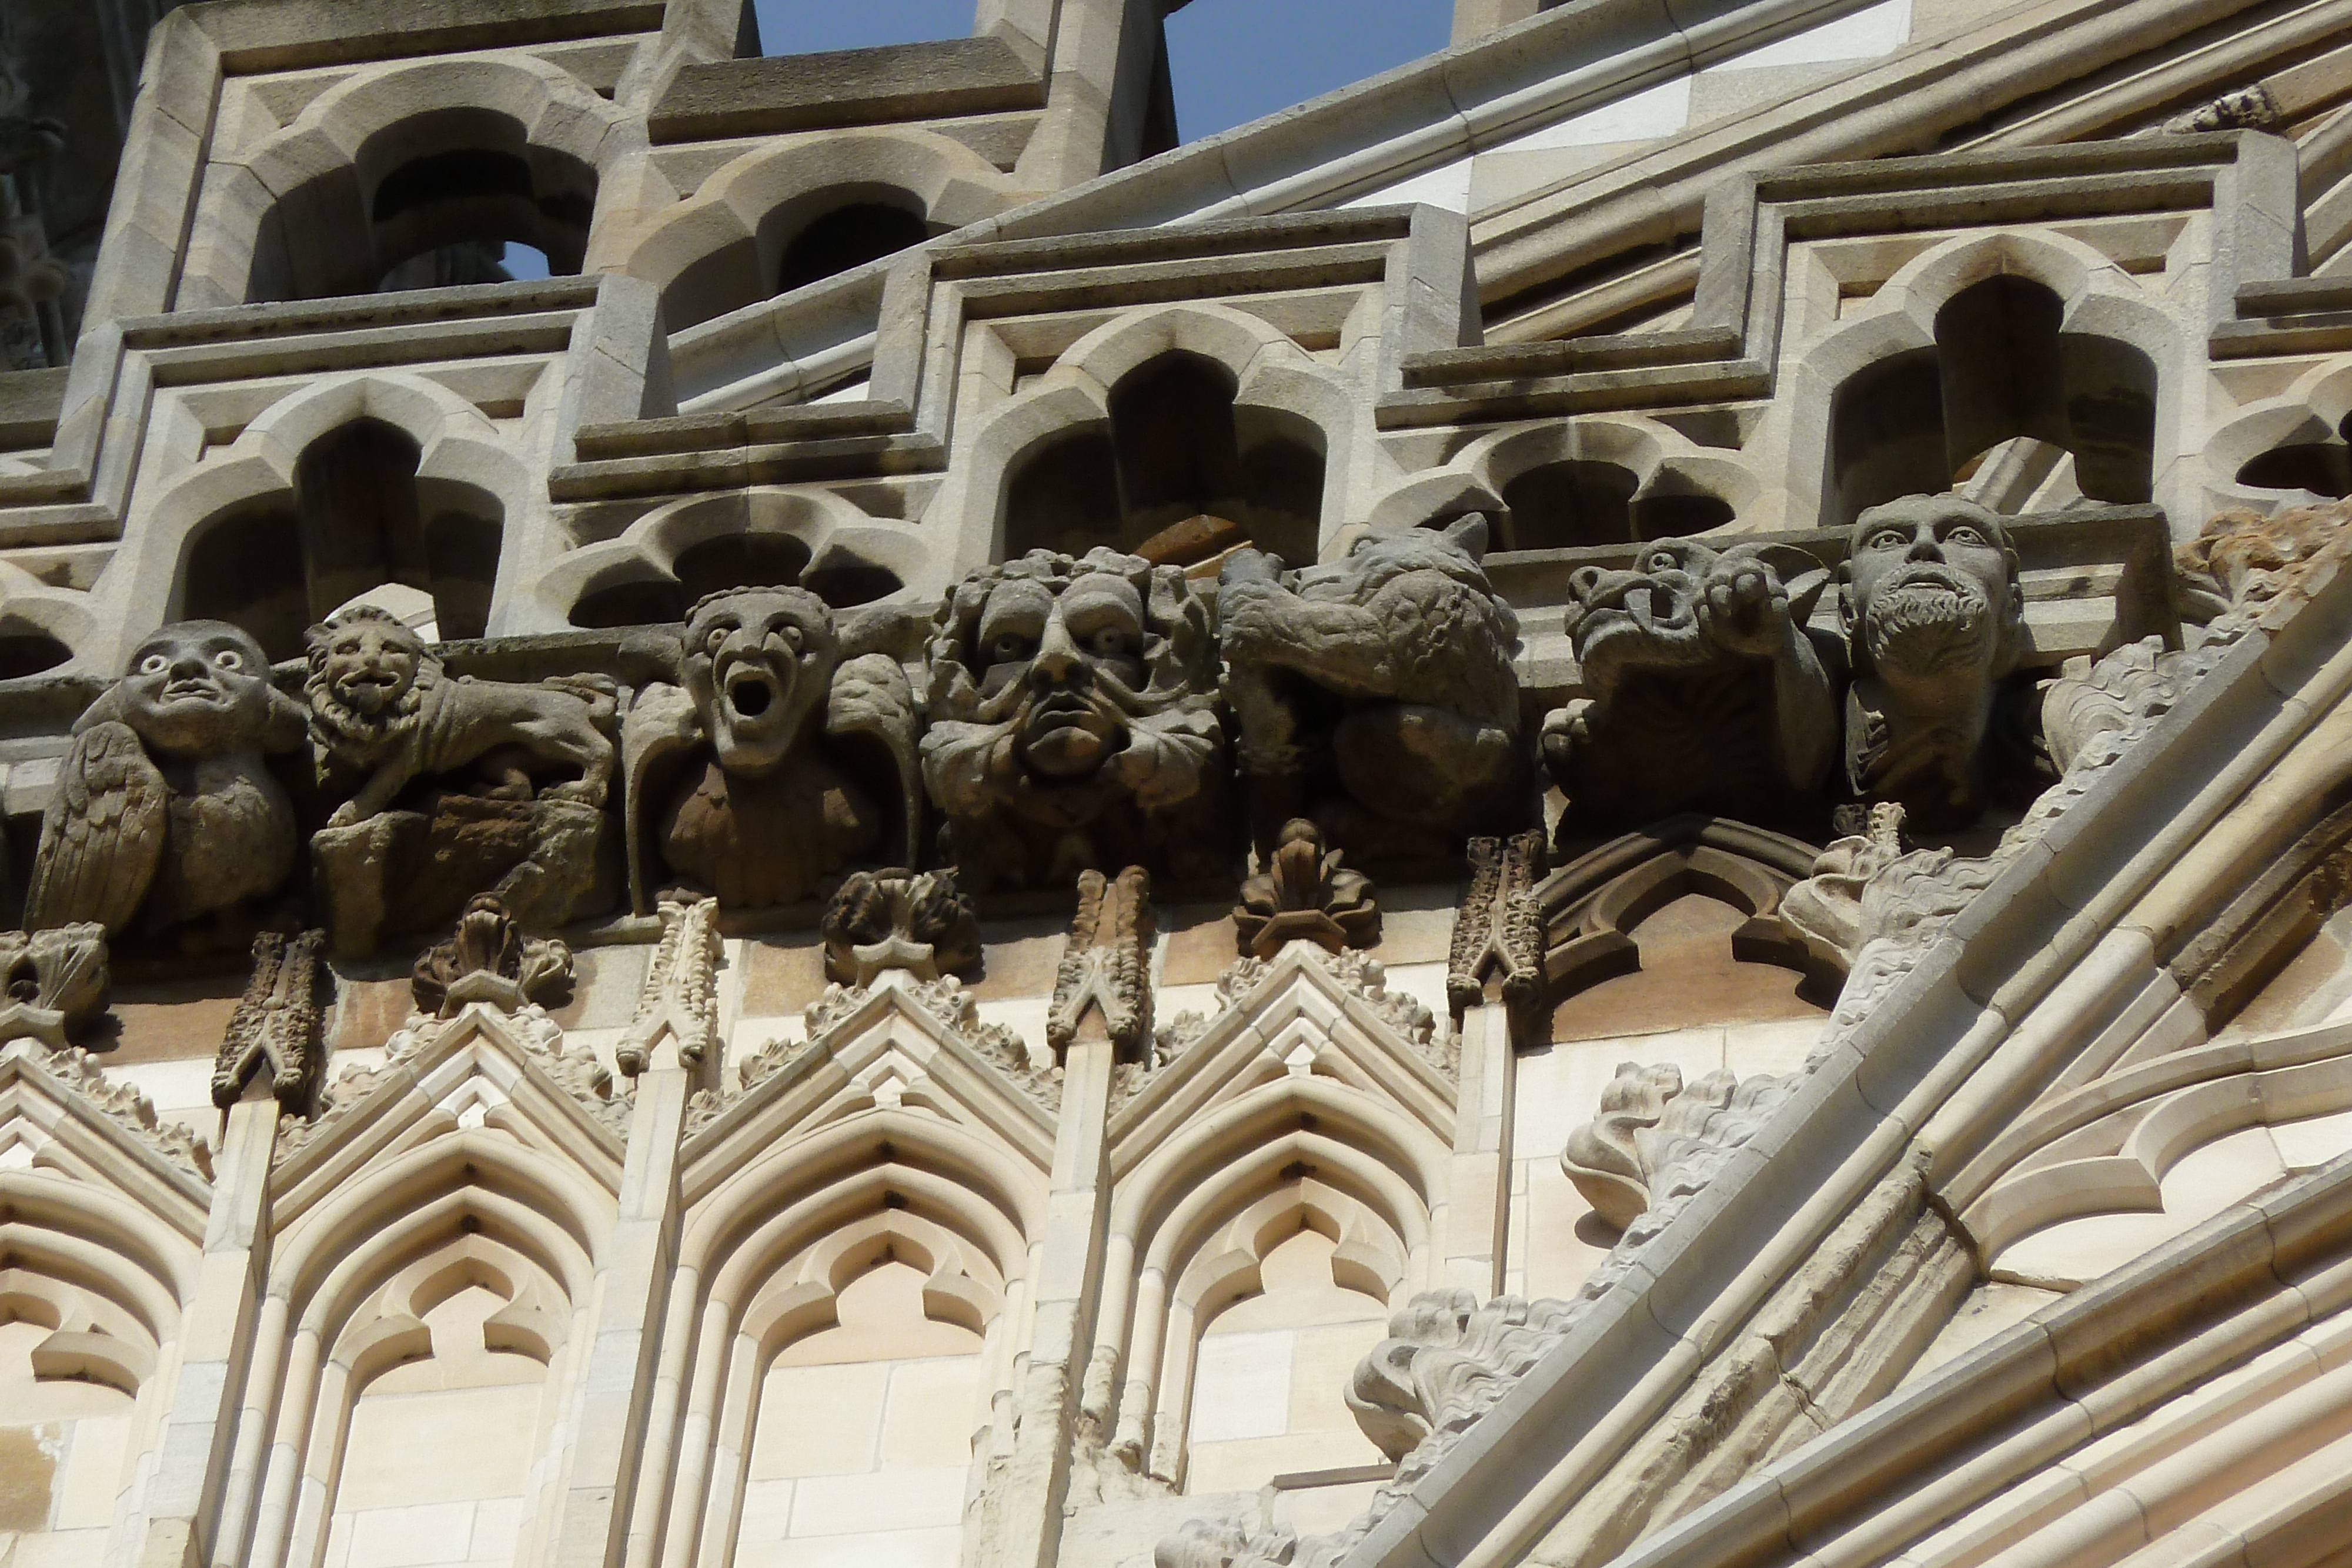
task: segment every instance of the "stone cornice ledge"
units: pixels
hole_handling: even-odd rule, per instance
[[[1568,0],[1523,21],[1257,120],[1196,141],[928,242],[927,249],[1286,211],[1329,204],[1495,144],[1573,110],[1597,108],[1679,74],[1839,18],[1876,0]],[[736,382],[759,381],[761,397],[839,381],[870,348],[882,281],[905,253],[699,324],[672,340],[686,406],[714,408]],[[791,374],[760,376],[742,355],[780,351]]]
[[[2352,580],[2338,559],[2320,562],[2296,591],[2266,606],[2179,701],[2085,779],[2079,770],[2047,795],[2000,873],[1958,915],[1924,923],[1859,1008],[1853,989],[1794,1094],[1638,1254],[1612,1260],[1620,1275],[1525,1376],[1517,1379],[1339,1560],[1349,1568],[1493,1568],[1523,1558],[1568,1503],[1593,1485],[1906,1151],[1951,1169],[2041,1078],[2047,1061],[2104,1019],[2115,965],[2084,962],[2110,942],[2161,956],[2193,922],[2163,915],[2195,900],[2159,896],[2176,862],[2352,693]],[[2352,755],[2335,761],[2298,783],[2306,794],[2352,770]],[[2259,858],[2267,846],[2259,829],[2244,842],[2223,845],[2232,863]]]
[[[2346,1305],[2352,1279],[2338,1262],[2352,1226],[2352,1164],[2337,1161],[2274,1192],[2237,1204],[2113,1274],[2058,1300],[1909,1386],[1769,1465],[1614,1560],[1613,1568],[1707,1568],[1796,1555],[1800,1540],[1868,1538],[1874,1557],[1884,1558],[2049,1463],[2051,1456],[2130,1424],[2229,1365],[2242,1363]],[[1990,1462],[1957,1463],[1954,1455],[1987,1455]]]

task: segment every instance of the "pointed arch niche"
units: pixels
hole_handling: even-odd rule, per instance
[[[726,1149],[757,1151],[709,1190],[681,1244],[681,1265],[709,1286],[693,1296],[699,1329],[678,1336],[673,1372],[685,1392],[680,1420],[656,1442],[677,1444],[648,1458],[647,1476],[667,1467],[671,1484],[641,1492],[639,1530],[667,1532],[666,1560],[777,1568],[814,1559],[951,1564],[959,1560],[967,1505],[991,1457],[1009,1448],[1016,1346],[1029,1331],[1024,1278],[1043,1176],[974,1134],[906,1110],[868,1108],[802,1136],[777,1137],[774,1116],[739,1127]]]
[[[141,507],[134,527],[142,541],[125,591],[134,626],[183,618],[225,619],[251,632],[274,661],[299,655],[306,627],[359,597],[380,604],[436,641],[488,634],[509,521],[530,493],[524,465],[494,423],[467,399],[421,377],[380,372],[324,384],[274,404],[223,451]]]
[[[114,1557],[109,1543],[131,1539],[141,1477],[150,1468],[175,1363],[181,1291],[188,1282],[166,1259],[184,1264],[192,1249],[131,1204],[53,1173],[36,1176],[0,1160],[0,1562],[94,1568]]]
[[[1066,341],[1036,333],[1003,340],[991,381],[972,382],[961,396],[950,479],[931,503],[931,516],[973,521],[961,557],[970,566],[1043,549],[1079,553],[1102,545],[1176,565],[1196,565],[1239,543],[1251,542],[1294,565],[1310,564],[1343,523],[1344,486],[1360,413],[1350,367],[1329,363],[1268,322],[1218,303],[1192,302],[1133,309]]]
[[[257,1484],[233,1481],[223,1511],[222,1540],[247,1544],[240,1560],[262,1567],[310,1568],[387,1551],[414,1564],[530,1563],[544,1552],[574,1448],[597,1241],[612,1226],[614,1201],[604,1185],[503,1131],[450,1131],[332,1186],[305,1185],[272,1278],[256,1343],[248,1417],[270,1424],[269,1455]]]
[[[1354,1084],[1310,1071],[1287,1071],[1244,1042],[1227,1049],[1212,1040],[1190,1048],[1176,1069],[1203,1075],[1250,1054],[1213,1117],[1193,1109],[1172,1136],[1159,1135],[1156,1116],[1129,1127],[1118,1173],[1093,1363],[1098,1375],[1118,1369],[1117,1381],[1089,1385],[1089,1413],[1110,1439],[1103,1464],[1187,1494],[1255,1492],[1281,1477],[1286,1511],[1301,1528],[1342,1522],[1387,1468],[1343,1401],[1351,1368],[1382,1339],[1391,1308],[1432,1282],[1446,1154],[1429,1126]],[[1287,1058],[1301,1045],[1306,1025],[1282,1030],[1277,1051]],[[1179,1086],[1154,1093],[1162,1113],[1191,1102]]]
[[[1562,1172],[1559,1158],[1571,1131],[1599,1113],[1602,1092],[1621,1062],[1678,1068],[1685,1084],[1725,1069],[1740,1077],[1799,1068],[1818,1037],[1843,976],[1819,967],[1775,919],[1782,894],[1810,873],[1818,851],[1799,840],[1724,820],[1694,814],[1674,818],[1608,842],[1559,868],[1536,890],[1547,921],[1546,991],[1552,1009],[1547,1042],[1519,1052],[1514,1069],[1512,1156],[1515,1166],[1507,1289],[1533,1295],[1570,1296],[1617,1239]]]
[[[2158,368],[2173,362],[2179,331],[2161,307],[2145,298],[2137,281],[2090,246],[2054,234],[2010,234],[1957,238],[1905,264],[1871,299],[1804,355],[1804,373],[1829,388],[1818,526],[1844,528],[1864,508],[1912,493],[1937,493],[1963,484],[1982,490],[1999,511],[2063,503],[2072,496],[2116,504],[2145,504],[2170,456],[2167,404]]]

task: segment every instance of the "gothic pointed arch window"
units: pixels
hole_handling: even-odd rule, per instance
[[[2030,277],[2004,272],[1955,293],[1936,313],[1933,347],[1915,348],[1874,362],[1843,381],[1832,399],[1829,470],[1822,524],[1843,528],[1864,509],[1906,494],[1942,492],[1972,473],[1989,455],[2021,439],[2073,462],[2074,486],[2085,498],[2120,504],[2146,503],[2151,494],[2158,386],[2154,363],[2139,349],[2114,339],[2063,329],[2064,304],[2052,288]]]
[[[1237,378],[1223,364],[1202,355],[1172,349],[1128,371],[1110,391],[1108,418],[1064,433],[1028,452],[1011,470],[1005,497],[1003,549],[1008,558],[1039,548],[1077,554],[1102,544],[1171,564],[1189,564],[1245,541],[1302,566],[1317,558],[1325,476],[1323,434],[1308,420],[1286,411],[1236,403]]]
[[[305,628],[362,595],[392,589],[394,611],[438,640],[482,636],[487,627],[501,546],[502,510],[495,499],[473,486],[419,475],[420,446],[409,434],[383,421],[362,416],[311,440],[297,463],[292,491],[257,498],[210,519],[191,536],[175,608],[177,616],[226,620],[250,632],[274,660],[298,654]]]
[[[521,120],[494,109],[448,106],[411,115],[366,137],[349,163],[326,170],[285,194],[268,210],[257,233],[246,298],[251,302],[305,299],[505,279],[500,259],[508,244],[543,254],[550,274],[577,274],[583,262],[596,199],[597,177],[593,167],[570,152],[533,141]]]

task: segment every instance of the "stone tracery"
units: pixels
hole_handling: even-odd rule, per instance
[[[1008,214],[1159,111],[1086,76],[1082,0],[1021,0],[951,58],[992,108],[843,135],[726,45],[722,7],[501,6],[430,37],[227,5],[174,16],[70,378],[0,389],[0,771],[31,896],[0,962],[0,1301],[44,1301],[45,1363],[139,1390],[141,1428],[107,1559],[332,1565],[392,1485],[383,1405],[441,1378],[530,1390],[467,1497],[468,1562],[513,1521],[517,1559],[763,1564],[793,1555],[1042,1568],[1159,1559],[1401,1568],[1423,1540],[1505,1563],[1600,1563],[1854,1422],[2024,1282],[1969,1270],[2067,1225],[2117,1256],[2209,1139],[2320,1140],[2342,1106],[2343,901],[2341,506],[2202,516],[2334,459],[2259,460],[2293,432],[2340,424],[2341,290],[2277,235],[2298,193],[2282,143],[2186,125],[2236,81],[2179,80],[2133,140],[2084,120],[2061,145],[1784,170],[1692,164],[1702,133],[1559,176],[1643,196],[1534,224],[1464,167],[1468,209],[1314,206],[1403,192],[1363,161],[1236,193],[1230,222],[1141,221],[1118,185],[825,279],[712,279],[788,239],[780,198],[887,146],[927,159],[926,212]],[[364,507],[262,574],[302,594],[214,592],[320,439],[382,428],[404,455],[422,538],[496,536],[445,605],[443,565]],[[196,306],[319,290],[297,185],[415,262],[376,298]],[[2318,190],[2343,164],[2329,66],[2258,89]],[[468,212],[546,238],[582,277],[467,287]],[[1677,940],[1822,987],[1760,1019]],[[63,1279],[137,1259],[136,1314],[13,1279],[29,1259]],[[177,194],[163,100],[213,127]],[[153,720],[178,684],[219,709],[194,737]],[[265,665],[321,614],[312,682]],[[284,766],[303,692],[323,783]],[[1074,82],[1120,108],[1110,133],[1071,124]],[[1570,18],[1528,17],[1514,45],[1544,61]],[[1213,183],[1242,181],[1267,143],[1245,131]],[[1735,62],[1753,6],[1709,21]]]

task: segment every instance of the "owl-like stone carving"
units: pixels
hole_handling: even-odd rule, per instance
[[[191,945],[241,945],[251,936],[249,912],[282,888],[296,865],[299,839],[292,801],[265,763],[266,755],[296,750],[303,742],[306,716],[301,706],[269,685],[268,659],[253,637],[225,622],[192,621],[163,627],[138,646],[127,673],[80,717],[45,819],[25,912],[28,930],[94,921],[111,937],[179,931]],[[206,924],[219,943],[205,941]]]

